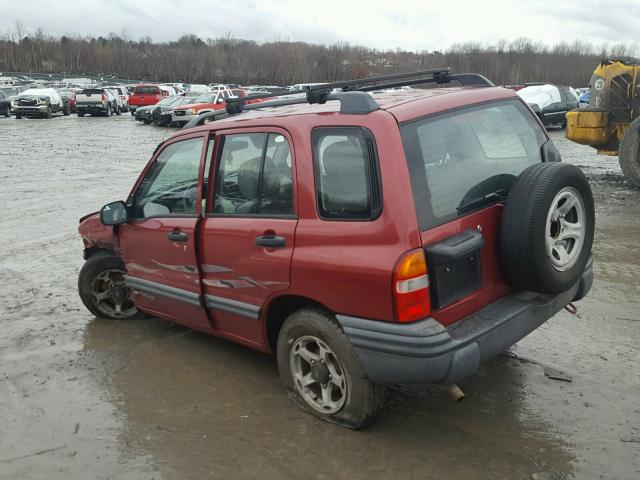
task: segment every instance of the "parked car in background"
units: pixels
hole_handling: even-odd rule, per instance
[[[123,100],[118,90],[114,89],[110,87],[107,87],[106,90],[108,90],[112,95],[115,100],[116,105],[115,109],[116,107],[115,113],[118,114],[128,111],[128,106]]]
[[[124,109],[123,112],[129,110],[129,92],[126,86],[119,85],[117,86],[111,86],[105,87],[114,91],[119,97],[122,105]]]
[[[579,100],[579,104],[581,108],[587,107],[589,105],[590,101],[590,89],[586,88],[588,89],[581,89],[584,90],[580,93]]]
[[[567,86],[559,86],[548,84],[526,86],[516,92],[528,105],[540,119],[545,126],[550,125],[557,125],[566,126],[566,113],[571,110],[579,108],[579,103],[578,96],[572,88]]]
[[[171,85],[158,85],[161,90],[164,96],[167,97],[176,96],[178,93],[176,89]]]
[[[202,84],[186,84],[185,90],[185,94],[190,94],[188,93],[195,94],[211,92],[213,90],[210,86]]]
[[[6,94],[2,91],[0,91],[0,114],[8,118],[11,114],[11,100],[9,99],[9,95]]]
[[[76,91],[73,89],[58,89],[57,91],[63,100],[69,104],[69,108],[71,113],[76,113]]]
[[[129,104],[132,114],[134,114],[137,108],[145,106],[154,105],[164,98],[167,97],[166,96],[158,85],[150,84],[137,84],[134,88],[133,94],[129,97]]]
[[[194,101],[194,97],[182,96],[177,96],[166,99],[151,107],[151,122],[156,125],[161,126],[171,126],[173,112],[175,108],[188,104]]]
[[[182,126],[187,124],[190,120],[203,113],[209,112],[225,108],[224,101],[228,98],[235,96],[231,90],[225,86],[219,86],[215,92],[206,93],[198,97],[189,104],[174,108],[171,123],[175,126]]]
[[[109,88],[86,88],[76,94],[76,106],[77,114],[80,118],[87,114],[96,115],[110,116],[114,113],[120,115],[121,111],[118,103],[119,99]]]
[[[24,91],[18,94],[12,102],[12,109],[15,113],[17,120],[23,117],[36,118],[34,117],[47,118],[51,118],[54,113],[62,112],[65,116],[70,114],[70,108],[68,103],[63,100],[55,89],[49,88],[32,88]]]
[[[288,90],[290,92],[295,92],[303,90],[307,88],[307,87],[314,86],[324,85],[327,83],[303,83],[299,84],[295,84],[289,87]]]

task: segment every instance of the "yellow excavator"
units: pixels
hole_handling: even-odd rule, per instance
[[[590,83],[590,95],[588,107],[569,111],[566,115],[567,122],[566,137],[574,142],[594,147],[600,155],[618,155],[621,170],[628,181],[640,189],[640,61],[632,60],[603,60],[594,70]]]

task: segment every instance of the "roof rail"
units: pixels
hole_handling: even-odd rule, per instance
[[[368,114],[380,108],[376,101],[366,92],[397,87],[424,84],[444,84],[456,81],[464,86],[483,87],[491,87],[496,86],[482,75],[473,73],[455,74],[450,74],[450,67],[443,67],[434,69],[358,79],[317,85],[305,86],[302,90],[286,93],[278,92],[258,94],[226,99],[226,109],[222,111],[208,112],[193,119],[182,128],[186,129],[201,125],[208,119],[226,118],[250,110],[306,103],[313,104],[323,104],[333,99],[341,102],[340,113],[345,114]],[[251,100],[262,100],[276,97],[282,97],[275,100],[250,104],[244,103]],[[341,89],[341,92],[332,92],[336,89]]]

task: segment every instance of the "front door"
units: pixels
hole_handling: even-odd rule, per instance
[[[229,133],[220,139],[214,177],[215,181],[210,189],[213,193],[203,224],[201,263],[205,302],[215,326],[219,333],[258,347],[263,345],[264,330],[259,320],[262,307],[271,296],[289,287],[289,277],[297,219],[294,208],[294,195],[292,151],[288,137],[284,131]]]
[[[132,289],[134,303],[143,311],[200,329],[206,330],[209,326],[203,307],[195,244],[195,235],[201,209],[201,178],[204,163],[205,137],[200,134],[166,144],[147,169],[128,202],[130,221],[119,228],[119,246],[127,272],[127,285]]]

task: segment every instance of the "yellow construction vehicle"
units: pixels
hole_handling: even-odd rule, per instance
[[[626,60],[603,60],[595,69],[590,82],[590,97],[588,107],[570,111],[566,116],[567,122],[566,137],[574,142],[594,147],[600,155],[618,155],[620,166],[625,177],[632,184],[640,188],[640,62]]]

